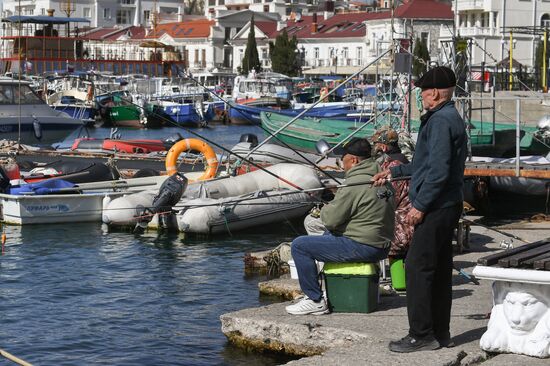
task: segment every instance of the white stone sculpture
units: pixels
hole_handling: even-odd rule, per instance
[[[543,358],[550,356],[550,286],[541,284],[507,282],[503,281],[494,281],[493,286],[494,303],[487,329],[480,341],[480,345],[483,350],[491,352],[506,352],[523,354]]]

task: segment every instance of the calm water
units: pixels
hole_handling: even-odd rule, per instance
[[[291,239],[295,234],[290,229],[277,235],[251,234],[212,240],[185,240],[177,234],[147,233],[141,236],[125,233],[105,233],[99,224],[45,225],[21,227],[4,227],[7,235],[6,253],[0,257],[0,311],[1,317],[0,348],[38,365],[218,365],[272,365],[286,361],[272,356],[245,353],[229,345],[220,330],[219,316],[223,313],[269,303],[278,300],[259,297],[257,283],[265,277],[246,278],[243,271],[243,255],[246,251],[275,246],[283,239]]]
[[[257,283],[266,277],[246,278],[243,269],[243,256],[245,252],[277,246],[281,241],[292,239],[296,234],[293,229],[276,227],[273,234],[239,234],[231,238],[214,238],[209,240],[185,239],[177,234],[147,233],[141,236],[125,233],[105,233],[99,224],[46,225],[4,228],[7,235],[6,252],[0,259],[0,315],[1,319],[0,348],[37,365],[272,365],[288,361],[276,356],[247,353],[229,345],[221,331],[219,317],[223,313],[273,302],[279,299],[259,297]],[[256,126],[229,126],[215,124],[208,128],[193,130],[229,148],[236,144],[243,133],[254,133],[262,140],[262,130]],[[163,138],[179,132],[185,137],[195,137],[178,128],[165,128],[156,130],[119,129],[122,138]],[[110,129],[96,128],[87,130],[90,137],[109,137]],[[62,146],[70,146],[77,133],[63,141]]]

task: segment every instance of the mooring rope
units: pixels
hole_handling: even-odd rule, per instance
[[[0,355],[11,361],[16,363],[22,366],[32,366],[32,364],[25,361],[19,358],[4,350],[0,349]]]

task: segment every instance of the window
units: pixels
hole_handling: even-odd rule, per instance
[[[41,15],[45,15],[46,14],[45,9],[46,8],[41,8]]]
[[[216,5],[216,0],[208,0],[208,4],[209,6],[213,6]]]
[[[131,11],[126,9],[119,9],[118,11],[117,9],[117,14],[116,23],[119,24],[130,24],[131,20]]]
[[[550,15],[548,14],[543,14],[541,18],[541,26],[544,27],[550,27]]]
[[[119,0],[119,4],[128,5],[133,5],[135,2],[135,0]]]
[[[224,5],[225,4],[225,0],[218,0],[218,5]]]
[[[316,47],[314,49],[314,57],[315,59],[319,59],[319,49],[320,48]]]
[[[425,44],[429,52],[430,48],[429,37],[429,33],[427,32],[421,32],[421,39]]]
[[[268,56],[268,49],[264,48],[262,48],[262,59],[266,60],[266,59],[270,58]]]
[[[111,9],[109,8],[104,8],[103,11],[103,18],[106,19],[111,19]]]
[[[91,8],[85,8],[87,7],[83,8],[83,17],[87,18],[91,18]]]
[[[362,62],[360,61],[362,58],[362,47],[357,47],[356,52],[356,57],[358,61],[358,62]]]
[[[264,5],[263,8],[264,13],[265,12],[269,12],[269,5]]]
[[[151,11],[149,10],[144,10],[143,13],[143,19],[145,23],[149,22],[150,20]]]

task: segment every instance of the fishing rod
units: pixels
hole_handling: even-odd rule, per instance
[[[339,85],[317,101],[299,113],[283,126],[273,133],[273,135],[277,135],[314,107],[320,103],[334,93],[341,87],[365,70],[377,62],[388,53],[392,52],[393,50],[391,47],[376,58],[358,71],[347,78]],[[269,137],[264,140],[255,147],[248,152],[247,157],[251,155],[255,151],[268,142],[273,137]]]
[[[329,178],[333,180],[337,183],[340,183],[337,179],[327,172],[322,169],[317,165],[322,159],[316,162],[311,161],[300,152],[292,147],[288,144],[272,133],[261,125],[257,126],[262,129],[266,133],[270,136],[275,138],[282,144],[286,147],[290,149],[299,156],[306,162]],[[232,104],[211,90],[205,85],[191,76],[187,75],[184,70],[182,70],[176,65],[177,70],[179,75],[183,75],[187,79],[192,81],[196,84],[201,87],[211,95],[223,102],[227,107],[233,108]],[[252,119],[237,108],[237,112],[248,121],[252,125],[257,125]],[[251,155],[249,154],[245,157],[247,158]]]
[[[230,200],[222,202],[195,204],[185,204],[173,206],[173,209],[189,209],[207,207],[217,207],[231,205],[238,205],[239,203],[257,200],[265,198],[292,195],[304,193],[308,195],[319,203],[327,203],[320,198],[312,195],[310,193],[322,191],[328,189],[339,189],[367,185],[372,185],[375,181],[369,181],[346,184],[340,184],[335,186],[304,189],[301,191],[282,191],[272,196],[260,196],[244,197],[240,199]],[[117,207],[119,208],[114,208],[98,210],[76,210],[71,212],[80,214],[85,213],[92,213],[109,211],[134,210],[136,207]],[[305,202],[302,201],[298,202],[284,202],[248,203],[246,204],[261,206],[259,205],[281,204],[300,204],[313,203],[313,201],[309,201]],[[385,179],[386,182],[391,182],[411,179],[409,175],[402,177]],[[73,191],[82,190],[82,187],[76,187],[72,188],[62,188],[61,191],[68,190],[65,192]],[[50,217],[66,217],[66,214],[51,214]],[[154,214],[145,214],[147,215],[136,216],[136,218],[142,218],[154,216]],[[166,211],[162,212],[158,212],[155,214],[165,214],[173,212],[171,211]],[[125,186],[118,185],[111,188],[125,188]],[[154,207],[141,207],[145,209],[150,209]],[[141,184],[139,185],[131,185],[134,186],[140,186],[146,184]]]
[[[471,220],[464,218],[462,218],[462,220],[472,225],[479,226],[484,228],[498,233],[505,236],[521,241],[525,243],[529,243],[530,242],[517,236],[513,234],[505,232],[501,230],[482,224],[476,221]]]
[[[239,155],[235,153],[221,145],[203,136],[189,129],[179,125],[165,117],[153,111],[153,114],[157,117],[166,122],[168,122],[182,129],[188,133],[200,138],[210,144],[213,145],[226,152],[234,155],[238,158],[259,169],[263,171],[281,181],[299,190],[303,190],[302,188],[295,184],[289,181],[284,178],[279,176],[256,163],[251,159],[246,158]],[[126,102],[143,110],[145,110],[144,106],[140,106],[132,101],[125,99]]]
[[[347,141],[358,133],[364,128],[365,128],[372,123],[376,121],[376,116],[373,116],[366,122],[359,126],[356,130],[351,133],[344,139],[343,139],[335,145],[322,154],[320,158],[316,161],[316,165],[317,164],[324,159],[332,152]],[[384,109],[379,113],[384,113],[389,110],[390,107],[387,107]]]

